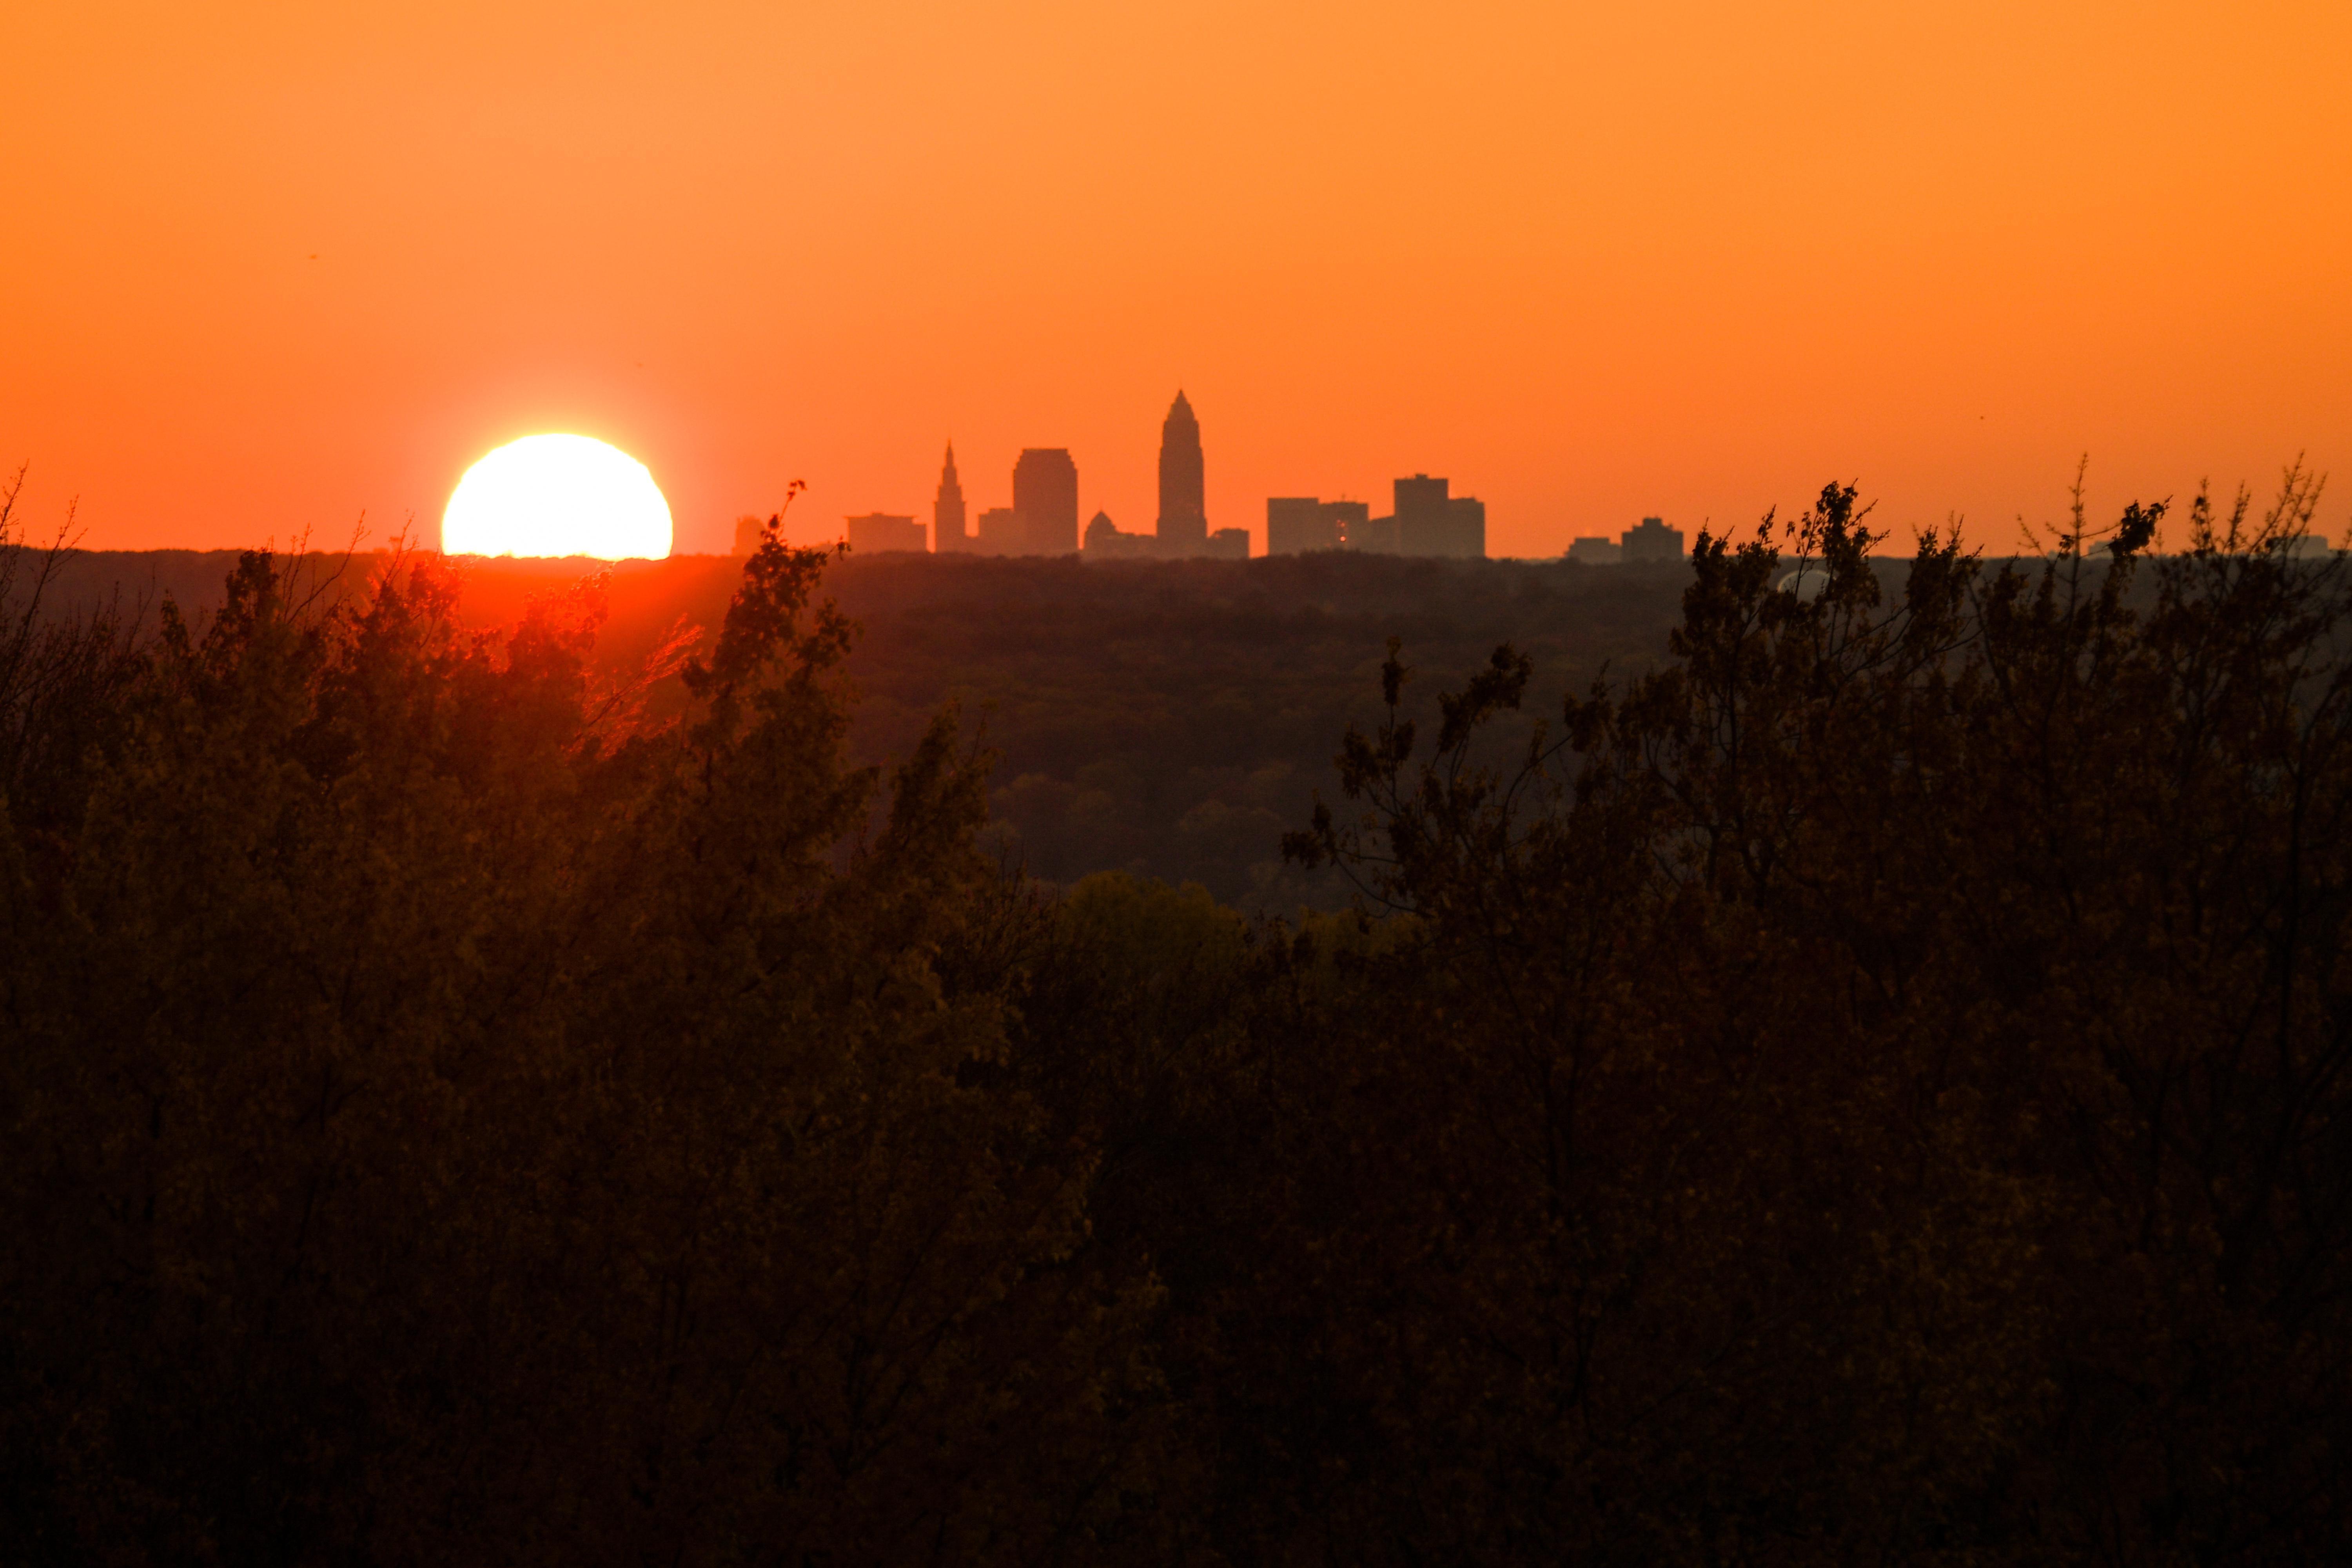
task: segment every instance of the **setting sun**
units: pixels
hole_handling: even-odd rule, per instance
[[[467,470],[449,500],[444,517],[443,547],[446,553],[506,556],[587,556],[604,559],[667,558],[673,548],[673,524],[667,503],[645,466],[605,442],[574,434],[530,436],[495,449]]]

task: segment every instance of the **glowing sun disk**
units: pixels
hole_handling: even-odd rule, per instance
[[[443,519],[443,550],[451,554],[534,556],[587,556],[604,559],[666,558],[673,548],[673,521],[666,501],[646,468],[608,443],[578,435],[545,434],[524,437],[493,450],[467,470],[451,496]]]

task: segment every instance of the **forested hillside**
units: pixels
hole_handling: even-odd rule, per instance
[[[845,557],[828,569],[827,590],[860,627],[846,663],[859,691],[850,749],[861,761],[903,755],[943,702],[959,701],[998,754],[991,782],[992,849],[1060,883],[1105,868],[1205,885],[1221,900],[1277,910],[1340,900],[1335,881],[1283,866],[1278,841],[1332,781],[1337,735],[1373,717],[1383,641],[1398,635],[1433,682],[1466,675],[1507,640],[1528,653],[1547,685],[1580,688],[1608,664],[1623,673],[1660,658],[1685,575],[1682,568],[1591,568],[1556,563],[1455,563],[1335,554],[1234,562],[1119,563],[957,557]],[[641,662],[683,621],[714,630],[740,574],[740,563],[694,556],[660,563],[468,561],[459,612],[474,626],[514,624],[531,600],[594,574],[605,577],[608,612],[594,658],[610,669]],[[235,554],[88,555],[67,563],[58,603],[156,603],[166,591],[191,615],[218,604]],[[363,587],[384,558],[361,555],[343,567],[332,593]],[[339,569],[329,556],[310,568],[325,578]]]
[[[557,595],[488,635],[467,624],[462,578],[424,557],[322,595],[301,563],[247,556],[203,624],[26,616],[22,554],[0,558],[0,1562],[81,1564],[2304,1563],[2352,1552],[2352,571],[2292,552],[2316,491],[2297,477],[2271,512],[2130,508],[2099,557],[1988,566],[1932,538],[1888,581],[1840,487],[1787,531],[1698,551],[1653,668],[1567,690],[1509,644],[1459,680],[1346,639],[1303,594],[1278,613],[1370,668],[1325,805],[1290,822],[1290,863],[1360,890],[1353,909],[1252,919],[1204,893],[1114,871],[1051,886],[991,854],[988,754],[949,710],[879,766],[854,756],[848,568],[773,540],[740,569],[714,633],[673,660],[599,652],[599,595]],[[1138,616],[1154,582],[1044,574],[1006,615],[1046,668],[1102,595]],[[899,586],[870,626],[947,623],[954,601]],[[1780,591],[1787,547],[1826,565],[1817,597]],[[1134,668],[1185,667],[1143,619]]]

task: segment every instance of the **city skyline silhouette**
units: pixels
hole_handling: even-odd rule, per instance
[[[735,520],[804,479],[811,514],[919,510],[946,435],[993,471],[1041,440],[1078,455],[1092,511],[1150,532],[1158,479],[1139,423],[1179,385],[1215,419],[1203,510],[1263,546],[1265,498],[1311,494],[1386,503],[1399,474],[1452,475],[1491,509],[1490,552],[1540,557],[1649,513],[1729,529],[1805,501],[1828,472],[1864,483],[1898,533],[1958,514],[1991,547],[2063,513],[2083,453],[2093,506],[2270,479],[2300,452],[2321,472],[2352,463],[2352,301],[2336,279],[2352,217],[2329,199],[2352,153],[2352,110],[2330,72],[2352,52],[2352,15],[2339,6],[1979,8],[1961,16],[1835,3],[1785,16],[1699,2],[1624,15],[1484,5],[1444,16],[1391,5],[1195,8],[1183,25],[1072,5],[824,16],[697,2],[652,16],[431,3],[215,26],[170,6],[34,0],[11,35],[17,87],[0,108],[19,242],[0,254],[11,374],[0,380],[0,463],[31,463],[27,507],[55,516],[71,498],[92,547],[225,546],[436,519],[467,465],[519,436],[565,430],[605,439],[649,467],[674,507],[680,550],[724,552]],[[1061,84],[1006,108],[999,87],[1013,79]]]

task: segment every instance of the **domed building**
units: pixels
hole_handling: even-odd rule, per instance
[[[1797,568],[1782,575],[1774,584],[1776,591],[1791,594],[1801,602],[1810,603],[1819,599],[1829,584],[1829,568],[1822,562],[1808,560],[1801,563]]]

